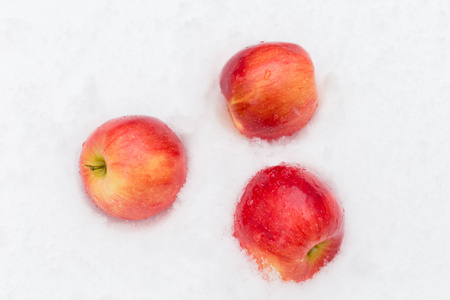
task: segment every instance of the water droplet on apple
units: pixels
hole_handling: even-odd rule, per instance
[[[246,78],[238,74],[237,76],[236,74],[235,80],[238,82],[245,82],[246,80]]]
[[[258,233],[254,235],[253,238],[255,242],[260,242],[263,236],[263,233]]]
[[[288,179],[292,174],[291,170],[287,169],[289,168],[284,168],[281,172],[281,174],[284,179]]]
[[[269,79],[271,75],[271,71],[267,69],[265,70],[264,79],[267,80]]]

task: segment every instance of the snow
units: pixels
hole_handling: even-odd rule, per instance
[[[446,1],[384,1],[358,4],[354,1],[114,1],[44,1],[0,0],[0,298],[5,299],[434,299],[448,299],[450,274],[450,238],[450,171],[450,82],[450,4]],[[252,262],[241,252],[236,240],[231,236],[234,209],[245,184],[258,170],[283,161],[302,164],[326,181],[343,204],[346,214],[346,233],[340,254],[311,280],[301,283],[288,283],[263,279]],[[173,206],[161,214],[143,221],[123,221],[108,216],[93,205],[83,191],[77,168],[82,143],[97,126],[112,118],[130,114],[149,115],[163,120],[179,135],[187,150],[189,165],[187,181]],[[261,41],[283,41],[297,43],[309,52],[315,65],[320,101],[318,110],[308,126],[293,136],[275,142],[251,141],[240,135],[232,124],[219,88],[218,77],[222,66],[236,51]]]

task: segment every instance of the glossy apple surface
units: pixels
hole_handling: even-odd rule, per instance
[[[108,121],[95,130],[88,138],[83,145],[79,163],[79,170],[86,193],[97,206],[109,214],[119,218],[135,220],[147,218],[160,212],[170,206],[176,198],[179,191],[185,182],[187,171],[187,161],[184,148],[180,140],[166,124],[156,118],[145,116],[127,116]]]
[[[261,270],[271,268],[278,271],[283,280],[299,282],[310,278],[321,268],[334,258],[340,248],[344,232],[344,213],[340,204],[335,198],[328,187],[319,181],[319,179],[298,165],[281,164],[277,166],[267,168],[257,173],[247,185],[237,207],[234,220],[234,235],[238,240],[242,248],[247,250],[249,254],[255,258]]]
[[[244,135],[251,138],[256,137],[269,140],[291,135],[306,125],[313,115],[318,105],[317,93],[314,74],[314,67],[309,55],[303,48],[295,44],[281,43],[263,43],[244,49],[233,56],[223,67],[220,77],[220,84],[221,90],[227,101],[228,109],[236,128]]]

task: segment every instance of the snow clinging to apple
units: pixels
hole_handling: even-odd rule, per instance
[[[234,221],[234,235],[238,240],[242,248],[254,257],[260,269],[264,270],[272,268],[278,272],[283,280],[300,282],[310,278],[336,256],[339,250],[344,235],[344,212],[340,204],[333,195],[328,187],[315,176],[298,165],[281,164],[277,166],[269,167],[258,172],[247,185],[236,209]]]

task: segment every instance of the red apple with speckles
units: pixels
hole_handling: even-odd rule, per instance
[[[156,214],[170,206],[176,198],[178,193],[185,182],[187,171],[187,161],[185,151],[181,142],[174,132],[164,123],[156,118],[145,116],[127,116],[108,121],[95,130],[88,138],[83,145],[79,163],[79,170],[86,193],[95,204],[110,215],[120,218],[134,220],[147,218]]]
[[[344,211],[327,186],[316,177],[298,165],[281,164],[277,166],[269,167],[258,172],[247,185],[236,209],[234,221],[234,235],[238,240],[242,248],[246,250],[256,261],[261,270],[275,269],[283,280],[300,282],[310,278],[325,265],[332,260],[339,251],[344,232]]]
[[[220,84],[221,90],[227,101],[228,109],[235,126],[241,133],[250,138],[256,137],[269,140],[276,139],[282,136],[289,136],[296,132],[306,125],[313,115],[317,107],[318,103],[313,64],[308,53],[301,46],[291,43],[273,42],[271,43],[263,43],[244,49],[233,56],[223,67],[220,77]]]

